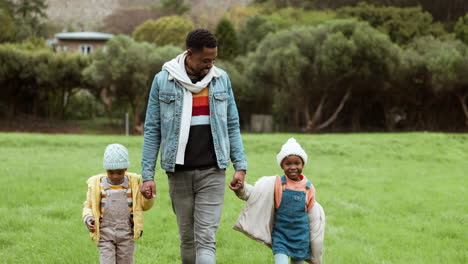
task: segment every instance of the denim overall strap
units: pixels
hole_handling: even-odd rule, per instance
[[[281,176],[281,181],[282,185],[285,185],[286,183],[286,176],[284,175]]]
[[[275,221],[272,234],[272,248],[274,254],[281,253],[296,259],[310,259],[310,231],[308,218],[306,208],[306,193],[303,191],[284,189],[282,195],[281,203],[275,214]],[[281,178],[283,186],[286,182],[286,179],[284,175]]]

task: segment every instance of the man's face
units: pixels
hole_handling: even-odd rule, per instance
[[[199,77],[204,77],[210,70],[213,66],[215,62],[215,58],[217,57],[217,47],[211,48],[204,47],[201,51],[190,49],[187,50],[186,65],[189,69],[188,74],[193,75]]]

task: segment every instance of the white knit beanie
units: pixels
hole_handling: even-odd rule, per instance
[[[277,155],[277,162],[281,167],[281,163],[285,157],[292,155],[296,155],[301,157],[304,163],[304,166],[307,162],[307,155],[303,148],[300,145],[294,138],[289,138],[287,142],[282,146],[281,150]]]
[[[103,162],[103,166],[105,170],[126,169],[128,168],[130,164],[129,162],[128,151],[123,145],[119,144],[111,144],[106,147],[104,154]]]

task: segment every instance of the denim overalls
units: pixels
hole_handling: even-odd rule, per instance
[[[275,220],[272,235],[272,245],[273,253],[276,254],[281,253],[296,259],[310,259],[310,231],[307,211],[306,210],[306,193],[303,191],[284,189],[282,195],[281,203],[275,214]],[[286,185],[286,176],[285,175],[281,176],[281,184]],[[306,188],[310,190],[311,183],[307,182]]]

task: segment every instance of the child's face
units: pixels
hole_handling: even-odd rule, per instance
[[[117,184],[121,182],[124,179],[125,173],[127,169],[117,169],[113,170],[107,170],[107,175],[110,180],[114,183]]]
[[[282,164],[281,162],[281,167],[284,171],[285,175],[290,179],[295,181],[299,181],[300,180],[299,175],[301,175],[304,164],[302,160],[299,156],[295,155],[291,155],[283,159]]]

